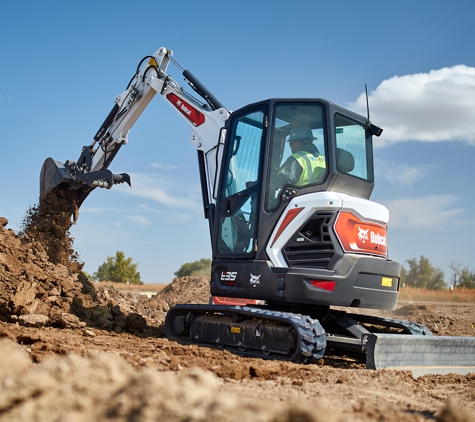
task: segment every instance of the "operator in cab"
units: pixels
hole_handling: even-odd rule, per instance
[[[280,169],[277,176],[280,186],[289,185],[293,185],[299,187],[319,182],[324,176],[326,169],[325,157],[320,153],[317,147],[313,144],[313,140],[318,139],[313,136],[311,129],[302,125],[294,125],[291,130],[286,140],[289,144],[292,154],[283,164]]]

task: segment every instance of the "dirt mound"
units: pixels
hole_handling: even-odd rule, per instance
[[[42,243],[31,238],[26,234],[18,236],[11,230],[5,228],[7,222],[5,218],[0,229],[0,281],[0,315],[14,315],[19,316],[23,315],[36,314],[47,316],[69,312],[72,304],[73,298],[81,294],[83,285],[77,281],[77,276],[72,275],[66,266],[59,263],[55,265],[50,262],[48,255]]]
[[[177,304],[186,304],[190,303],[201,304],[208,304],[210,296],[210,278],[206,276],[187,276],[189,277],[177,278],[175,279],[161,291],[144,302],[144,306],[161,311],[167,312],[169,308]]]
[[[443,336],[473,336],[475,332],[473,328],[473,320],[467,319],[468,314],[458,316],[456,312],[451,312],[451,315],[447,315],[439,311],[435,303],[418,304],[410,303],[405,305],[392,312],[396,318],[406,320],[413,321],[426,326],[433,334]],[[460,310],[468,307],[464,304],[457,304],[453,306]]]
[[[35,327],[52,326],[63,328],[82,328],[89,326],[118,331],[125,330],[136,332],[143,332],[150,328],[144,318],[135,312],[135,299],[130,295],[125,295],[110,287],[95,288],[93,284],[84,274],[71,272],[72,266],[67,267],[61,263],[53,264],[41,240],[41,235],[34,238],[26,233],[18,235],[12,230],[5,228],[8,222],[5,218],[0,217],[0,318],[5,321],[17,322],[22,325]],[[61,257],[68,261],[70,257]],[[58,229],[58,234],[65,233]]]

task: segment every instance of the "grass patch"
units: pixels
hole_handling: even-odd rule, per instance
[[[425,289],[419,289],[411,287],[401,287],[399,291],[399,301],[417,301],[440,302],[445,302],[466,303],[475,302],[475,289],[468,289],[456,288],[453,290],[446,289],[437,291]]]

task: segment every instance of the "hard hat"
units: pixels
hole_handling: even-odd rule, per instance
[[[287,137],[286,141],[289,142],[296,140],[307,140],[310,142],[313,140],[318,139],[313,136],[311,129],[306,126],[302,125],[294,125],[291,130],[288,136]]]

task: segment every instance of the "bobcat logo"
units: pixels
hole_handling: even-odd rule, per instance
[[[260,283],[259,279],[261,276],[262,275],[256,276],[251,273],[250,283],[253,287],[257,287]]]
[[[365,230],[361,229],[358,225],[359,234],[358,232],[358,239],[363,243],[365,243],[366,240],[369,240],[368,234],[369,228]]]

